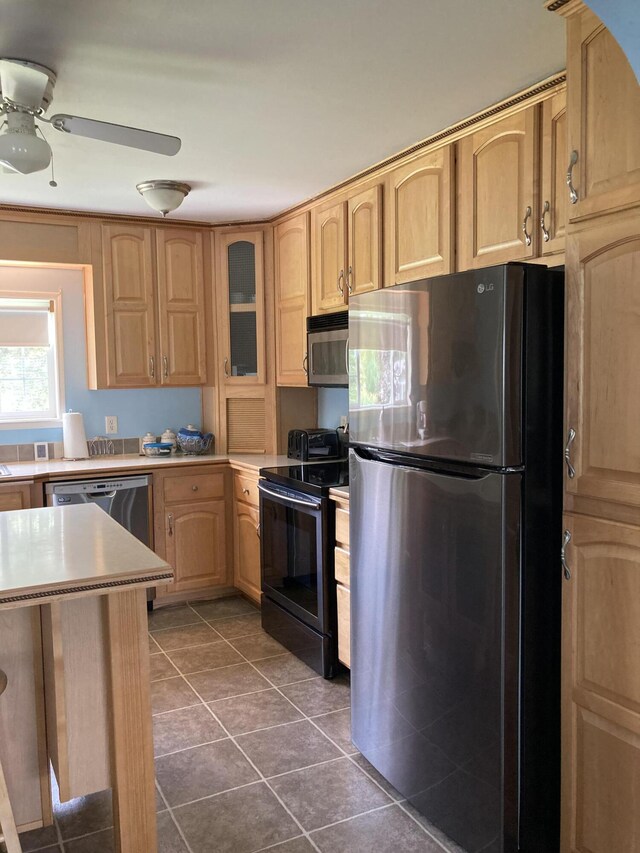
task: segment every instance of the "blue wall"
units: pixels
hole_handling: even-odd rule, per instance
[[[340,426],[340,417],[345,414],[348,418],[349,405],[348,400],[348,389],[338,388],[320,388],[318,391],[318,426],[322,428],[332,429]]]
[[[159,435],[167,426],[176,429],[189,423],[201,424],[201,392],[199,388],[172,388],[93,391],[88,389],[86,373],[86,343],[82,273],[77,270],[0,267],[0,290],[11,291],[24,290],[62,293],[63,343],[64,356],[65,408],[83,413],[87,438],[105,434],[104,416],[115,414],[118,418],[118,437],[143,436],[148,430]],[[62,441],[62,428],[50,429],[22,429],[0,430],[0,444],[29,443],[35,441]]]

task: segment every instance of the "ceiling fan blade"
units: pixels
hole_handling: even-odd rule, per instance
[[[55,82],[55,74],[45,67],[26,60],[0,59],[0,85],[2,96],[20,105],[36,110],[42,106],[47,87]]]
[[[57,130],[68,133],[153,152],[173,157],[180,150],[181,140],[177,137],[157,133],[150,131],[64,114],[56,114],[50,120],[52,126]]]

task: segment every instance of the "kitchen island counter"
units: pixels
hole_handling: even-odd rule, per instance
[[[109,786],[113,789],[115,849],[123,853],[155,853],[157,847],[146,601],[146,588],[172,580],[173,569],[94,504],[9,511],[0,514],[0,668],[6,672],[9,683],[0,703],[0,753],[18,826],[22,831],[51,822],[48,761],[53,763],[62,801]],[[104,724],[102,732],[92,724],[95,712]]]

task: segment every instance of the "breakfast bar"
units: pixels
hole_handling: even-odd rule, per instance
[[[7,675],[7,687],[0,699],[0,755],[14,816],[20,832],[51,823],[50,761],[54,770],[62,801],[106,787],[112,787],[115,849],[119,853],[153,853],[157,850],[146,599],[146,589],[172,581],[173,569],[95,505],[89,505],[9,511],[0,514],[0,669]],[[96,709],[103,707],[102,721],[96,718]]]

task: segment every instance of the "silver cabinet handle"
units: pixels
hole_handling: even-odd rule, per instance
[[[261,536],[261,523],[259,522],[256,528],[256,533],[258,538],[262,537]]]
[[[165,355],[163,355],[163,368],[164,378],[168,378],[169,374],[168,363],[168,357]]]
[[[565,529],[563,537],[563,543],[561,549],[561,563],[565,580],[571,580],[571,573],[570,568],[567,562],[566,555],[566,548],[570,542],[572,538],[569,530]]]
[[[541,228],[544,242],[549,242],[550,238],[550,234],[549,230],[545,226],[545,214],[550,211],[550,206],[549,201],[545,201],[544,204],[543,211],[541,216],[540,223]]]
[[[308,377],[309,370],[308,372],[308,353],[305,353],[302,363],[303,370]]]
[[[344,270],[342,269],[341,268],[338,278],[337,286],[340,293],[344,296],[344,287],[343,283],[344,277]]]
[[[578,151],[572,150],[566,176],[566,183],[569,189],[569,196],[571,204],[576,204],[578,200],[578,194],[573,185],[572,180],[572,175],[573,169],[578,160]]]
[[[154,356],[152,355],[150,356],[149,357],[149,366],[150,376],[151,378],[155,378],[155,363]]]
[[[568,477],[572,480],[575,476],[575,469],[571,461],[571,446],[576,436],[576,431],[570,427],[568,432],[564,455],[567,468]]]
[[[244,495],[248,495],[250,494],[250,490],[246,488],[243,487],[242,491]]]
[[[228,365],[229,361],[228,357],[225,357],[224,360],[223,365],[224,373],[225,377],[229,378],[230,375],[228,369]]]
[[[198,490],[198,486],[196,485],[192,485],[192,490],[193,492],[197,492]]]
[[[353,293],[353,288],[352,283],[353,273],[352,266],[349,266],[347,276],[347,281],[348,293],[351,294]]]
[[[168,523],[168,534],[169,536],[173,536],[173,514],[169,513],[167,517]]]
[[[532,214],[532,210],[530,206],[527,206],[524,217],[522,225],[522,230],[524,234],[525,238],[525,244],[527,247],[531,245],[532,240],[531,235],[527,230],[527,222]]]

